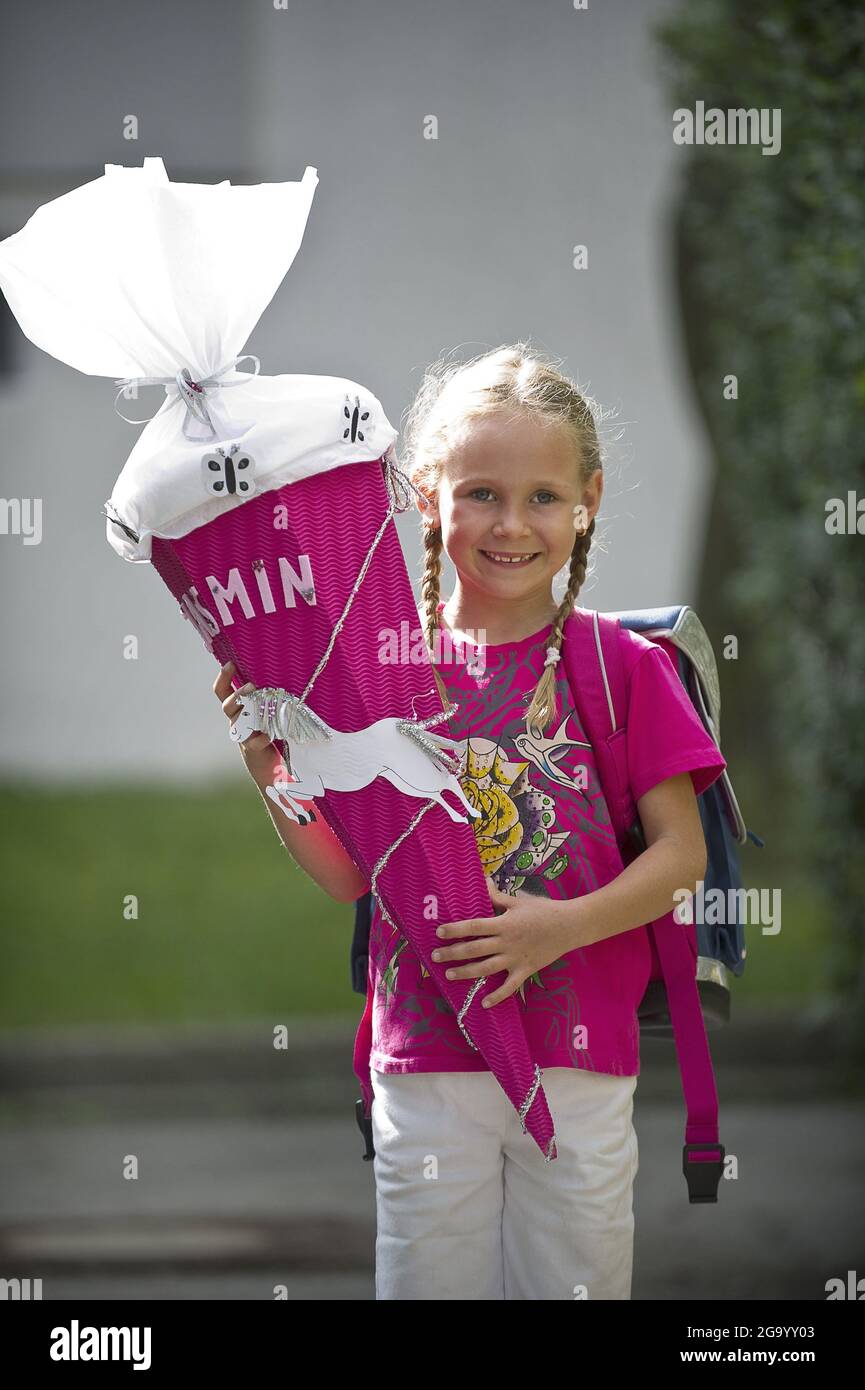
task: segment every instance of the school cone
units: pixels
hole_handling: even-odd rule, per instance
[[[201,608],[211,616],[210,631],[201,633],[218,663],[235,662],[235,689],[248,682],[301,695],[324,655],[390,505],[381,459],[348,465],[260,494],[178,539],[152,538],[152,564],[201,632]],[[555,1159],[553,1120],[531,1056],[515,995],[486,1011],[481,999],[503,982],[503,972],[489,977],[462,1012],[475,980],[447,980],[447,965],[432,961],[438,923],[494,915],[471,823],[453,821],[441,805],[433,803],[391,853],[376,879],[375,892],[424,965],[515,1108],[546,1159]],[[443,709],[429,661],[378,661],[381,628],[417,630],[417,610],[393,519],[387,521],[328,657],[307,699],[308,706],[334,730],[357,733],[384,718],[424,719]],[[425,800],[407,795],[380,775],[359,791],[328,791],[315,804],[354,862],[371,881],[374,869],[423,808]],[[299,575],[306,556],[314,579],[314,603],[293,590],[287,606],[280,557]],[[372,1102],[367,1039],[362,1027],[354,1060],[367,1112]],[[425,914],[433,894],[439,913],[433,921]],[[447,737],[446,719],[430,727]],[[287,525],[274,526],[276,512]]]
[[[308,165],[300,181],[252,185],[175,183],[160,156],[145,156],[141,168],[105,164],[104,174],[38,208],[21,230],[0,242],[0,286],[23,332],[40,348],[85,374],[111,377],[126,399],[136,400],[138,388],[163,387],[166,396],[155,416],[121,418],[145,426],[106,502],[106,537],[117,553],[130,563],[152,562],[220,664],[234,660],[237,684],[278,687],[300,698],[327,653],[305,705],[335,730],[354,734],[385,718],[422,719],[442,710],[430,665],[377,661],[378,629],[416,623],[417,613],[393,518],[391,449],[396,433],[373,393],[345,378],[287,374],[266,377],[245,344],[300,248],[319,175]],[[316,804],[413,948],[548,1159],[556,1157],[552,1121],[514,997],[484,1011],[481,998],[501,981],[449,981],[430,957],[437,922],[494,915],[470,823],[455,821],[435,799],[401,841],[424,802],[378,775],[357,791],[326,790]],[[362,1026],[355,1058],[368,1111],[373,1101]],[[431,893],[439,900],[437,921],[423,915]],[[290,574],[305,574],[306,597],[291,583]],[[333,637],[355,585],[357,590],[339,633]]]

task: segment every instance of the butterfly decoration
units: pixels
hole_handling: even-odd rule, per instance
[[[255,463],[251,455],[235,443],[231,445],[227,455],[224,449],[220,448],[202,457],[202,472],[207,491],[216,496],[236,495],[249,496],[255,492],[255,481],[254,477]]]
[[[346,395],[343,410],[344,416],[349,422],[343,433],[343,439],[353,443],[357,441],[364,442],[365,436],[359,426],[370,418],[370,410],[361,411],[359,397],[355,395],[353,408],[350,398]]]

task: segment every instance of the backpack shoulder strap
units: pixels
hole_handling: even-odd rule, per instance
[[[619,640],[620,620],[595,611],[575,607],[565,623],[563,648],[570,646],[570,665],[583,673],[583,680],[580,684],[587,719],[600,736],[606,738],[625,726],[626,714],[626,685]]]
[[[626,754],[627,682],[622,651],[620,619],[576,607],[565,623],[563,649],[569,685],[585,732],[593,748],[600,781],[620,847],[630,835],[639,850],[642,833],[631,793]],[[725,1150],[718,1140],[718,1102],[710,1051],[696,983],[695,960],[687,934],[671,912],[647,926],[664,981],[680,1066],[687,1113],[682,1163],[691,1202],[716,1202]],[[631,632],[630,637],[640,645],[649,641]]]
[[[575,607],[565,623],[562,646],[569,686],[585,733],[593,748],[603,793],[620,846],[625,843],[636,820],[627,772],[625,737],[627,714],[627,682],[622,654],[619,619],[595,611]]]

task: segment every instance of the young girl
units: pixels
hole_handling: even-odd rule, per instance
[[[374,909],[370,934],[368,1002],[372,1015],[371,1069],[377,1201],[376,1296],[380,1299],[628,1299],[633,1257],[632,1191],[639,1153],[631,1116],[639,1064],[638,1008],[651,970],[646,924],[671,910],[678,887],[693,892],[706,867],[706,847],[695,796],[719,776],[726,763],[694,712],[665,653],[624,628],[621,635],[628,679],[628,759],[631,788],[649,848],[623,872],[591,747],[582,731],[560,657],[565,623],[581,590],[604,484],[595,416],[573,383],[520,343],[455,367],[433,364],[408,415],[403,465],[416,488],[424,523],[425,562],[421,587],[424,630],[442,697],[460,708],[438,728],[463,746],[462,788],[481,815],[471,819],[497,917],[441,925],[438,959],[450,963],[454,979],[498,978],[486,987],[489,1007],[516,993],[556,1128],[556,1161],[546,1162],[481,1055],[469,1048],[454,1015],[404,937]],[[301,831],[267,805],[276,828],[299,862],[342,902],[357,899],[369,886],[320,819]],[[276,749],[264,742],[244,754],[262,791],[272,773]],[[439,595],[442,551],[453,561],[457,581],[446,603]],[[228,672],[214,686],[230,718],[236,713]],[[560,602],[553,597],[553,580],[568,565],[567,586]],[[356,1047],[356,1070],[368,1064]]]

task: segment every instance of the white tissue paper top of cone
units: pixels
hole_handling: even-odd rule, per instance
[[[219,498],[207,495],[202,483],[202,460],[219,448],[227,450],[236,439],[253,458],[256,495],[335,467],[378,458],[392,445],[397,433],[389,422],[379,401],[361,386],[347,379],[292,374],[268,377],[250,375],[248,384],[231,388],[222,395],[232,413],[241,411],[256,423],[235,431],[223,441],[203,440],[193,443],[183,438],[181,420],[186,408],[178,401],[162,410],[146,427],[115,484],[110,501],[113,508],[140,537],[137,544],[109,520],[106,531],[109,542],[121,557],[133,561],[149,561],[152,535],[176,539],[247,500],[238,495]],[[369,415],[360,425],[364,441],[352,440],[351,415]]]
[[[234,186],[228,181],[213,185],[170,182],[162,158],[146,157],[141,168],[106,164],[104,175],[39,207],[21,230],[0,242],[0,286],[25,335],[37,346],[84,373],[118,378],[173,377],[185,367],[194,382],[202,382],[241,355],[251,332],[293,262],[302,241],[318,177],[309,166],[300,181]],[[353,381],[335,377],[255,374],[240,365],[206,388],[203,398],[217,434],[191,417],[175,386],[165,386],[165,399],[156,411],[159,387],[139,387],[137,397],[121,395],[117,410],[138,419],[151,414],[117,481],[110,501],[112,509],[139,537],[137,542],[108,520],[105,533],[114,549],[126,560],[149,561],[152,534],[176,539],[247,499],[240,495],[212,496],[203,482],[202,461],[215,450],[229,451],[235,443],[253,460],[254,495],[340,465],[381,457],[397,437],[377,398]]]

